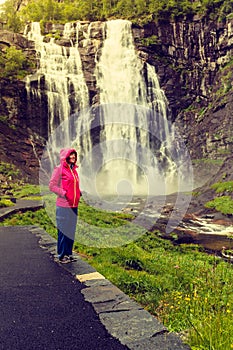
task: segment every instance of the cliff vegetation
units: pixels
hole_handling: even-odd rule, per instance
[[[0,78],[7,78],[11,80],[14,79],[20,79],[25,77],[28,73],[28,68],[29,68],[31,64],[29,60],[26,57],[23,51],[15,48],[14,46],[10,46],[12,47],[7,47],[6,50],[2,50],[1,52],[0,59]]]
[[[203,16],[207,16],[213,19],[217,18],[222,20],[231,15],[233,10],[233,4],[231,0],[194,0],[190,1],[186,0],[98,0],[65,0],[61,1],[53,0],[33,0],[25,2],[24,0],[7,0],[2,7],[1,22],[6,24],[7,28],[16,32],[20,31],[27,21],[50,21],[67,22],[77,20],[85,20],[92,21],[112,19],[128,19],[135,23],[144,24],[159,19],[167,20],[173,18],[191,17],[195,15]]]

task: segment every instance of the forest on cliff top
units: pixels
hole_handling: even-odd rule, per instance
[[[231,16],[233,11],[233,4],[232,0],[143,0],[53,0],[31,0],[27,1],[21,0],[6,0],[2,7],[2,11],[0,17],[1,22],[5,24],[8,29],[16,32],[20,31],[27,21],[56,21],[62,23],[78,20],[86,20],[91,21],[115,19],[119,18],[124,19],[128,19],[137,24],[144,24],[151,21],[162,20],[173,18],[191,17],[195,15],[204,16],[214,19],[224,20],[227,16]]]

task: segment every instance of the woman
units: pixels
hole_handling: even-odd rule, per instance
[[[61,263],[67,263],[73,261],[72,252],[77,221],[78,205],[80,197],[79,178],[77,171],[78,166],[76,165],[77,159],[77,153],[75,149],[62,149],[60,152],[60,165],[55,168],[52,174],[49,185],[49,190],[57,194],[56,207],[56,218],[58,233],[57,250],[58,254],[58,258]]]

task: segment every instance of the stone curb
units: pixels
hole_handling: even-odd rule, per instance
[[[84,287],[81,292],[84,296],[85,300],[91,303],[101,321],[109,333],[120,341],[124,345],[133,350],[190,350],[190,347],[182,342],[178,335],[169,332],[156,318],[146,311],[137,303],[132,300],[102,275],[86,262],[82,260],[78,254],[74,254],[77,261],[67,264],[60,265],[70,273],[84,285]],[[28,226],[29,230],[39,238],[39,243],[41,248],[47,250],[55,260],[56,252],[56,240],[45,231],[37,226]]]

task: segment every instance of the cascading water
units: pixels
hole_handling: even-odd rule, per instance
[[[36,22],[30,25],[30,30],[26,29],[28,39],[35,41],[35,47],[39,60],[39,67],[37,71],[38,80],[37,95],[41,97],[40,88],[40,81],[43,76],[45,83],[45,90],[48,102],[48,106],[49,134],[57,127],[70,117],[71,114],[87,108],[89,104],[89,100],[88,89],[84,78],[81,61],[77,45],[77,40],[74,46],[68,47],[61,46],[55,43],[54,39],[52,37],[48,42],[44,42],[44,38],[41,34],[40,29],[40,24]],[[64,38],[69,38],[74,30],[74,27],[70,24],[65,25],[63,34]],[[69,145],[70,141],[69,127],[63,135],[63,141],[65,145]],[[36,88],[31,89],[30,84],[31,80],[28,76],[27,89],[30,93],[32,89],[35,95]]]
[[[151,195],[157,194],[162,192],[175,190],[173,177],[175,165],[169,154],[173,137],[173,131],[167,120],[167,101],[163,92],[160,88],[157,76],[153,67],[148,64],[144,64],[138,56],[134,45],[131,26],[131,22],[124,20],[115,20],[106,22],[105,33],[106,35],[101,54],[96,64],[96,78],[100,96],[100,102],[102,109],[100,116],[101,123],[103,127],[100,136],[104,167],[99,172],[99,192],[108,191],[112,193],[116,192],[116,185],[120,185],[117,191],[139,193],[148,193],[148,174],[154,175],[154,186],[149,191]],[[165,174],[170,174],[170,184],[164,182]],[[164,186],[171,186],[165,190]],[[161,167],[159,162],[164,163]]]
[[[44,38],[41,34],[39,23],[32,23],[26,31],[28,39],[34,41],[39,60],[39,66],[36,74],[37,86],[31,84],[31,77],[28,77],[27,89],[29,93],[41,99],[42,93],[46,94],[48,107],[49,133],[53,133],[60,124],[59,132],[52,137],[49,145],[53,152],[62,147],[73,146],[77,148],[80,155],[81,166],[80,173],[82,180],[82,189],[93,194],[103,193],[108,194],[123,193],[127,195],[136,194],[148,194],[152,195],[171,192],[177,190],[175,154],[174,149],[175,136],[173,128],[167,119],[168,104],[165,96],[159,85],[158,79],[154,67],[144,62],[139,58],[135,49],[132,33],[131,22],[124,20],[113,20],[103,24],[104,39],[102,48],[96,55],[96,67],[95,71],[96,85],[99,95],[99,107],[89,110],[89,99],[88,90],[83,73],[82,64],[78,48],[78,39],[81,26],[79,22],[65,25],[62,36],[71,43],[69,47],[56,44],[54,38],[44,43]],[[92,39],[91,35],[92,23],[83,35],[83,47],[88,47]],[[42,78],[44,86],[40,87]]]

